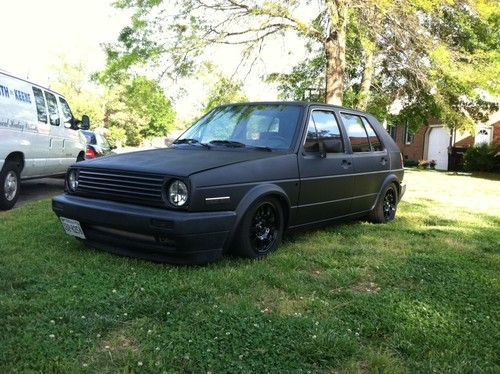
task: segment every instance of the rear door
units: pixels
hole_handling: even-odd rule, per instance
[[[300,190],[297,225],[328,220],[349,214],[351,202],[353,184],[351,156],[345,146],[345,137],[342,132],[334,111],[319,107],[311,110],[309,114],[307,134],[302,149],[299,153],[298,158],[300,177]],[[341,141],[341,148],[333,152],[327,152],[325,157],[321,157],[320,146],[323,141]]]
[[[353,194],[352,199],[351,212],[356,213],[363,212],[372,209],[383,182],[388,174],[390,166],[388,152],[383,145],[373,126],[366,117],[359,114],[347,111],[340,111],[340,117],[347,134],[352,151],[352,160],[354,176]]]

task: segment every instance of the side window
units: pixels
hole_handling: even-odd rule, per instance
[[[35,99],[37,114],[39,123],[40,122],[47,123],[47,111],[45,101],[45,99],[41,90],[35,87],[33,87],[33,92]]]
[[[341,113],[342,120],[346,129],[348,137],[349,137],[353,152],[370,152],[371,150],[369,141],[368,136],[362,121],[361,117],[354,115],[343,113]]]
[[[324,141],[328,153],[343,153],[343,147],[342,138],[339,127],[334,114],[328,111],[324,111],[314,110],[312,113],[310,118],[308,132],[306,140],[305,149],[308,152],[319,152],[319,142]],[[314,134],[310,133],[315,130]],[[333,143],[336,142],[336,147]]]
[[[52,94],[46,91],[45,92],[45,96],[47,101],[50,124],[55,126],[59,126],[60,122],[60,118],[57,101],[55,95]]]
[[[63,117],[64,124],[65,123],[69,122],[72,120],[73,116],[70,108],[67,102],[64,98],[60,97],[59,96],[59,101],[61,106]]]
[[[318,137],[315,125],[311,115],[309,121],[305,143],[304,146],[304,151],[307,152],[319,152],[319,144]]]
[[[367,118],[362,117],[363,122],[368,135],[368,136],[372,151],[381,151],[383,150],[383,146],[378,136],[373,128],[373,126],[365,119]]]

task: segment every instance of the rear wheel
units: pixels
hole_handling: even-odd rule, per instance
[[[251,258],[260,258],[265,256],[277,249],[282,239],[284,227],[284,217],[281,205],[275,198],[264,198],[259,200],[248,209],[244,216],[237,233],[234,244],[234,252],[241,256]]]
[[[398,193],[396,188],[394,184],[391,184],[385,188],[382,194],[382,198],[378,201],[375,207],[371,213],[369,217],[370,221],[377,223],[386,223],[392,221],[395,217],[397,208],[398,200]]]
[[[0,174],[0,210],[6,210],[11,209],[15,204],[19,196],[20,188],[20,174],[18,164],[14,162],[8,161],[4,166]]]

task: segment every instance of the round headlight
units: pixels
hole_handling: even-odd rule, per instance
[[[74,169],[71,169],[68,175],[68,187],[71,192],[73,192],[77,189],[78,185],[78,171]]]
[[[180,180],[174,180],[170,185],[168,191],[168,196],[169,202],[173,205],[177,207],[183,206],[187,202],[188,196],[188,189],[185,183]]]

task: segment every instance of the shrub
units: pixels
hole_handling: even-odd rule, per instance
[[[488,171],[500,171],[500,154],[499,156],[500,147],[498,146],[483,144],[482,144],[468,148],[464,155],[464,167],[466,171],[479,171],[483,172]]]
[[[416,167],[420,164],[417,161],[413,160],[405,160],[404,162],[404,166],[407,167]]]
[[[427,169],[427,168],[429,165],[429,161],[427,160],[419,160],[418,163],[418,168],[421,169]]]

